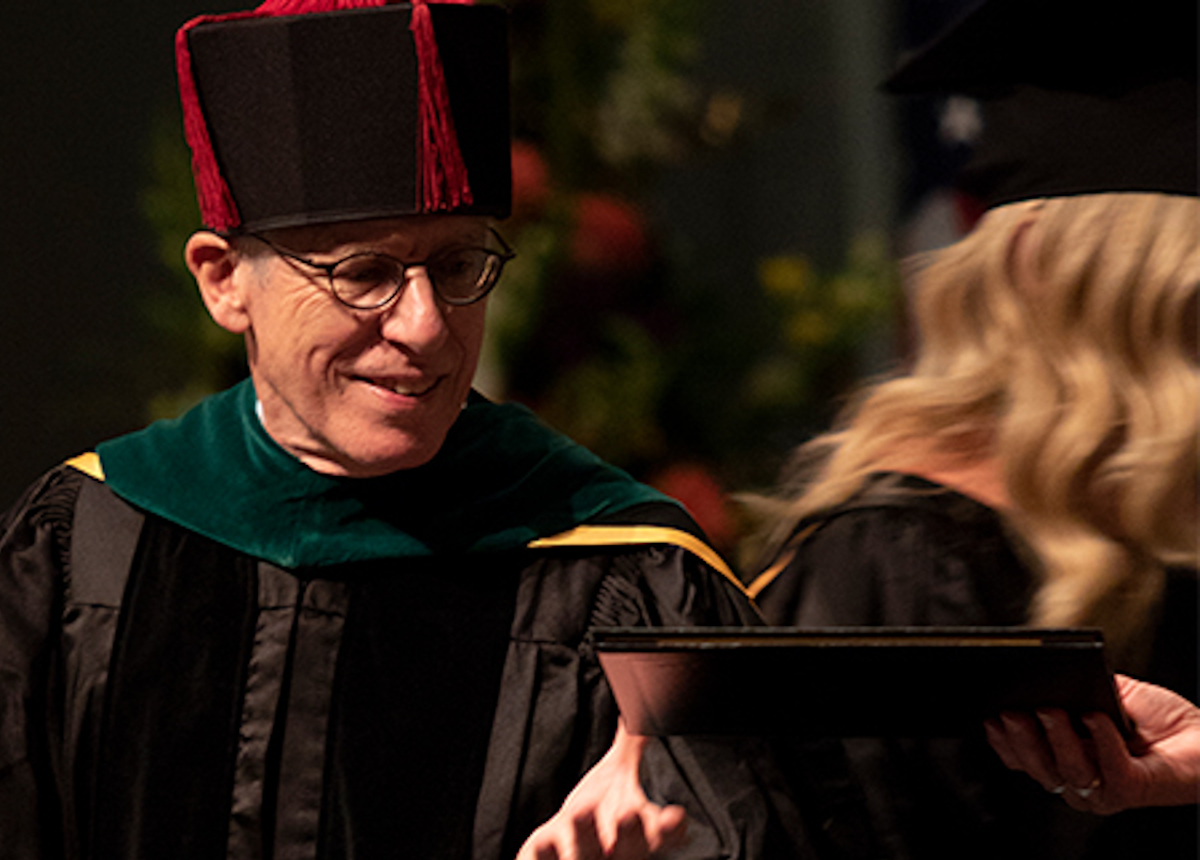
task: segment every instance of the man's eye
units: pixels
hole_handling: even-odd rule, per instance
[[[338,266],[334,273],[335,278],[348,284],[365,285],[374,285],[394,280],[396,267],[388,265],[386,261],[363,259],[347,261]]]
[[[444,278],[473,278],[480,269],[480,260],[486,254],[475,250],[463,250],[451,252],[442,256],[433,264],[434,275]]]

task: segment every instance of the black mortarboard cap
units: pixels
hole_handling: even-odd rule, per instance
[[[187,86],[193,86],[199,110],[188,129],[202,213],[207,226],[222,230],[248,230],[437,212],[507,217],[511,202],[507,13],[500,7],[456,3],[428,3],[439,78],[444,76],[443,101],[448,103],[452,154],[465,178],[452,188],[428,119],[429,95],[421,90],[430,71],[418,45],[412,4],[400,3],[294,14],[263,13],[269,3],[250,13],[199,20],[181,31],[181,78],[187,110]],[[434,200],[430,194],[429,170],[434,170]]]
[[[983,131],[959,185],[989,206],[1038,197],[1121,191],[1125,190],[1197,195],[1197,6],[1195,0],[1145,0],[1135,3],[1106,0],[991,0],[978,4],[936,38],[907,57],[885,85],[888,92],[904,94],[961,94],[977,98],[982,105]]]

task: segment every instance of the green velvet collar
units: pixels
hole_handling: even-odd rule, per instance
[[[351,561],[448,553],[475,553],[513,549],[636,504],[673,501],[542,425],[533,414],[521,406],[492,404],[475,393],[453,426],[441,451],[427,465],[372,479],[335,478],[310,470],[268,437],[255,412],[255,392],[249,380],[206,400],[179,419],[156,422],[145,429],[101,444],[97,449],[108,485],[116,494],[139,507],[238,550],[288,568],[333,565]]]

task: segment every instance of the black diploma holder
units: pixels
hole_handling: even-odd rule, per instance
[[[1092,629],[971,628],[606,628],[592,629],[594,646],[629,731],[646,735],[719,735],[815,737],[963,737],[981,734],[983,722],[1005,711],[1029,711],[1053,707],[1065,709],[1085,737],[1079,717],[1087,712],[1105,712],[1128,738],[1132,731],[1119,702],[1100,631]]]

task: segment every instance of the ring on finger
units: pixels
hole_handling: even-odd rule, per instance
[[[1096,792],[1101,786],[1101,781],[1099,777],[1096,777],[1086,786],[1082,788],[1074,788],[1073,791],[1080,797],[1086,799]]]

